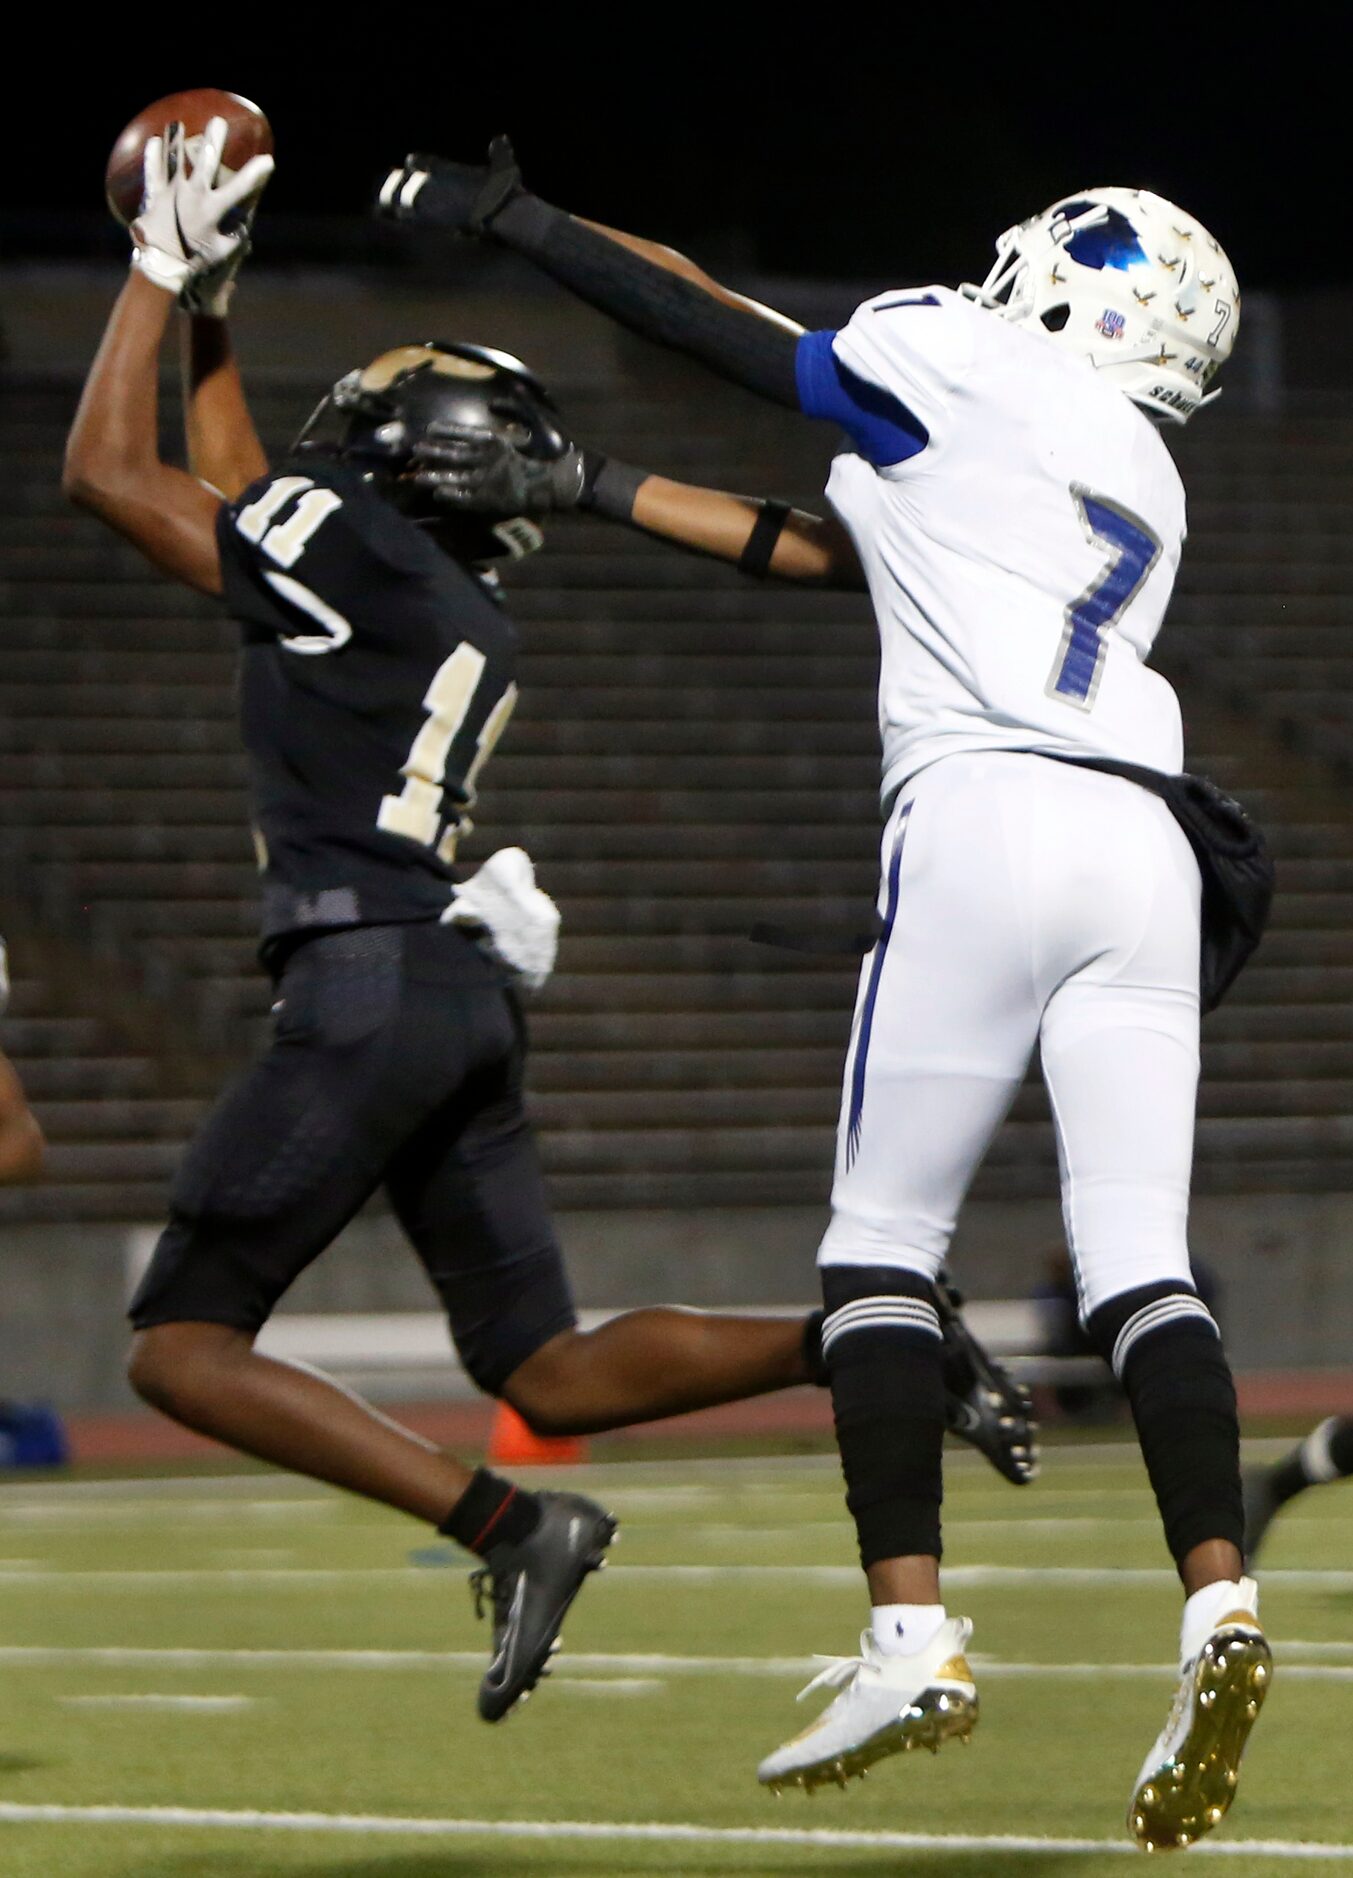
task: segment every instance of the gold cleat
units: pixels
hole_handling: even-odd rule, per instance
[[[946,1619],[929,1645],[914,1655],[904,1657],[881,1654],[866,1631],[858,1658],[824,1658],[826,1665],[801,1694],[805,1697],[823,1685],[842,1691],[812,1724],[765,1759],[757,1771],[762,1784],[774,1789],[790,1784],[809,1794],[828,1784],[843,1788],[883,1758],[922,1747],[934,1754],[947,1740],[968,1740],[978,1719],[978,1696],[963,1650],[972,1628],[964,1619]]]
[[[837,1753],[819,1763],[806,1766],[787,1783],[812,1796],[819,1787],[830,1785],[845,1789],[852,1778],[865,1779],[873,1764],[894,1754],[923,1748],[935,1755],[943,1744],[954,1739],[969,1744],[978,1719],[978,1700],[975,1692],[970,1696],[927,1691],[904,1712],[844,1754]],[[779,1791],[779,1783],[771,1783],[772,1791]]]
[[[1271,1681],[1272,1659],[1269,1645],[1252,1612],[1240,1610],[1223,1619],[1184,1674],[1166,1724],[1141,1773],[1128,1810],[1128,1830],[1138,1845],[1147,1852],[1183,1849],[1222,1821],[1235,1795],[1241,1758]]]

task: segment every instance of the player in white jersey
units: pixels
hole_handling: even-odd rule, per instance
[[[884,825],[878,940],[863,965],[841,1110],[832,1215],[820,1252],[836,1428],[873,1609],[858,1657],[834,1659],[814,1682],[842,1689],[814,1724],[761,1763],[766,1785],[840,1783],[890,1752],[969,1736],[978,1714],[964,1619],[948,1617],[939,1593],[942,1410],[935,1282],[965,1190],[1038,1047],[1056,1122],[1066,1223],[1086,1329],[1124,1383],[1185,1595],[1177,1700],[1132,1792],[1128,1827],[1144,1847],[1187,1845],[1222,1819],[1271,1669],[1253,1582],[1245,1578],[1235,1393],[1215,1324],[1193,1285],[1185,1239],[1199,1047],[1201,875],[1193,844],[1159,792],[1184,760],[1175,693],[1145,662],[1166,609],[1185,534],[1183,490],[1156,426],[1194,413],[1234,343],[1239,297],[1227,257],[1200,223],[1148,191],[1087,189],[1005,234],[983,287],[903,289],[868,300],[839,332],[809,333],[722,288],[671,251],[579,221],[529,195],[501,142],[483,169],[412,157],[388,176],[380,201],[395,217],[493,235],[638,331],[683,349],[751,389],[846,432],[827,490],[847,533],[793,511],[680,488],[612,464],[591,469],[591,506],[764,572],[868,584],[880,626]]]
[[[880,715],[884,798],[937,758],[1015,748],[1119,757],[1171,772],[1183,764],[1179,709],[1171,686],[1144,663],[1162,620],[1180,558],[1185,526],[1183,486],[1159,434],[1106,378],[1090,377],[1081,359],[1048,343],[1046,334],[1004,322],[950,289],[933,289],[882,295],[862,306],[840,332],[807,334],[799,347],[799,392],[806,405],[835,417],[846,393],[857,403],[867,387],[904,405],[928,440],[920,451],[881,467],[856,451],[835,458],[826,494],[854,538],[873,597],[881,639]]]

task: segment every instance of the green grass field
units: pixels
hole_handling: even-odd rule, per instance
[[[318,1878],[441,1878],[743,1873],[970,1878],[1008,1872],[1074,1878],[1123,1870],[1126,1793],[1168,1704],[1178,1605],[1139,1465],[1126,1446],[1054,1449],[1033,1489],[1010,1489],[967,1453],[953,1457],[948,1523],[949,1609],[971,1615],[984,1715],[971,1749],[890,1761],[847,1791],[771,1799],[753,1781],[756,1760],[813,1712],[794,1706],[814,1650],[850,1654],[865,1613],[834,1463],[826,1457],[600,1463],[567,1476],[611,1503],[622,1519],[623,1544],[574,1609],[556,1675],[508,1722],[491,1730],[472,1713],[486,1643],[464,1582],[465,1560],[409,1523],[290,1478],[260,1472],[112,1480],[12,1481],[0,1488],[0,1871],[8,1878]],[[1269,1878],[1320,1864],[1353,1873],[1353,1564],[1353,1492],[1333,1487],[1294,1506],[1269,1547],[1265,1603],[1278,1669],[1231,1818],[1190,1861],[1221,1856],[1232,1878]]]

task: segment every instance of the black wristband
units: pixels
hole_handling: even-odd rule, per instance
[[[792,511],[789,505],[775,500],[766,500],[761,503],[757,518],[738,562],[739,571],[760,578],[768,574],[775,547]]]
[[[583,489],[578,506],[617,521],[630,523],[639,489],[651,472],[637,468],[593,450],[585,449],[583,453],[584,465]]]

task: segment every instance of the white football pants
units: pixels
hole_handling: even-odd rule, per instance
[[[1082,1317],[1123,1291],[1160,1280],[1190,1280],[1186,1231],[1199,1051],[1200,876],[1188,842],[1162,801],[1126,780],[1029,755],[1002,753],[948,756],[906,784],[884,829],[879,907],[883,934],[863,963],[844,1081],[831,1218],[818,1262],[902,1267],[933,1278],[943,1262],[966,1191],[1039,1043],[1055,1123],[1067,1236],[1077,1276]]]

